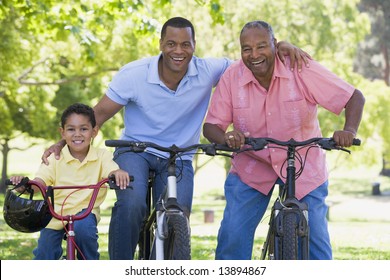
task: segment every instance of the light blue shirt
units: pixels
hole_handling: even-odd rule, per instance
[[[212,90],[218,82],[221,76],[232,61],[226,58],[200,58],[193,56],[187,72],[181,81],[176,91],[169,89],[160,79],[158,73],[158,62],[160,55],[139,60],[129,63],[120,69],[109,85],[106,95],[115,102],[125,106],[124,119],[125,126],[122,132],[121,139],[136,141],[150,141],[162,146],[169,146],[175,144],[180,148],[199,143],[202,124],[207,110]],[[167,158],[167,154],[160,151],[149,150],[153,153]],[[192,155],[187,155],[181,159],[192,159]]]

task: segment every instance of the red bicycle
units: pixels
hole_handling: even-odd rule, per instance
[[[71,260],[75,260],[78,247],[75,240],[74,222],[86,218],[90,214],[94,207],[100,188],[106,188],[108,183],[110,189],[120,189],[115,183],[114,175],[104,179],[95,184],[79,186],[50,186],[46,187],[39,182],[30,179],[26,177],[17,185],[12,189],[8,189],[5,197],[4,210],[3,212],[5,220],[9,226],[18,231],[25,232],[35,232],[40,230],[47,226],[52,217],[63,222],[66,238],[66,259]],[[83,189],[92,189],[91,197],[87,208],[78,214],[64,215],[54,209],[54,191],[63,189],[74,189],[75,191]],[[42,200],[33,200],[34,191],[32,186],[36,186],[40,191],[44,199]],[[26,189],[20,194],[13,190],[23,186]],[[26,192],[30,194],[30,198],[22,198],[20,195]],[[8,178],[5,183],[8,185],[14,185]],[[130,181],[134,180],[133,176],[130,176]]]

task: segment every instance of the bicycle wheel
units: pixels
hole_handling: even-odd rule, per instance
[[[164,243],[164,255],[166,260],[190,260],[191,258],[190,234],[189,225],[187,217],[183,214],[174,214],[167,216],[168,236]]]
[[[288,211],[284,211],[283,220],[282,218],[283,234],[280,240],[282,242],[281,247],[282,252],[281,255],[283,260],[296,260],[298,255],[298,240],[297,217],[297,213]]]

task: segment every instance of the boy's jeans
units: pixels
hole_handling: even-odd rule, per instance
[[[87,260],[98,260],[100,256],[98,249],[98,234],[97,223],[95,215],[91,212],[85,219],[76,221],[74,223],[75,239],[77,246],[80,248],[81,254],[78,250],[76,257],[80,260],[86,259]],[[58,260],[63,254],[62,246],[63,238],[65,233],[65,229],[57,230],[45,228],[41,230],[37,248],[36,247],[33,251],[36,260]]]

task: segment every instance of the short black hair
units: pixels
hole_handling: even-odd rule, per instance
[[[66,121],[71,114],[78,114],[83,115],[89,118],[92,127],[96,127],[96,120],[95,115],[93,109],[89,106],[85,104],[79,103],[75,103],[66,108],[62,114],[61,119],[61,127],[64,128]]]
[[[162,28],[161,33],[161,39],[163,39],[164,38],[166,34],[166,30],[168,26],[174,27],[177,28],[185,28],[190,27],[191,29],[192,34],[192,38],[195,42],[195,32],[193,24],[188,20],[184,18],[180,17],[173,17],[175,18],[171,18],[165,22]]]

